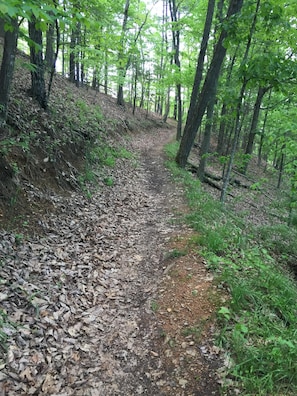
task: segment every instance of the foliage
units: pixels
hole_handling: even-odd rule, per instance
[[[85,168],[84,173],[80,175],[79,180],[82,188],[85,192],[87,196],[91,196],[91,187],[94,187],[99,176],[108,187],[111,187],[114,185],[114,180],[112,176],[106,176],[106,168],[108,167],[113,168],[116,164],[117,159],[133,159],[133,154],[129,152],[129,151],[122,147],[118,148],[109,146],[105,143],[101,141],[99,137],[94,141],[87,145],[86,149],[85,160]]]
[[[240,389],[240,395],[294,395],[297,390],[297,369],[296,364],[297,344],[296,339],[297,311],[296,307],[297,293],[296,281],[291,278],[290,274],[279,265],[272,254],[277,249],[283,252],[284,258],[295,249],[296,234],[286,226],[264,227],[247,232],[246,228],[238,219],[228,216],[219,204],[200,190],[195,179],[186,171],[178,169],[174,161],[175,145],[170,145],[165,149],[169,156],[168,166],[176,180],[185,185],[191,213],[186,216],[186,220],[200,235],[192,241],[207,261],[209,267],[216,275],[218,287],[228,290],[230,297],[226,304],[218,308],[217,317],[221,328],[216,341],[228,354],[230,363],[226,375],[226,386]]]

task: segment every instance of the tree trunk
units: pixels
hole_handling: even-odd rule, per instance
[[[281,185],[283,173],[284,168],[284,164],[285,154],[282,152],[281,154],[279,168],[279,172],[277,185],[277,189],[279,189]],[[285,148],[285,143],[282,148],[283,151]]]
[[[75,83],[78,88],[82,82],[81,79],[81,52],[77,50],[76,52],[75,61]],[[75,36],[76,36],[76,41],[75,46],[79,48],[81,47],[81,24],[79,21],[77,24]]]
[[[182,132],[182,99],[181,94],[180,71],[181,67],[180,60],[180,32],[178,24],[179,20],[179,14],[177,5],[175,0],[169,0],[170,11],[172,24],[172,42],[174,54],[174,62],[177,68],[179,73],[178,77],[178,81],[176,84],[176,108],[177,130],[176,139],[178,142],[181,138]]]
[[[227,30],[223,28],[218,41],[215,47],[213,57],[205,79],[204,84],[196,105],[195,106],[195,113],[189,122],[188,128],[184,132],[179,150],[177,154],[176,161],[180,167],[185,167],[189,155],[195,139],[197,131],[201,124],[202,119],[207,106],[210,100],[216,93],[216,87],[219,77],[222,64],[226,54],[226,48],[224,45],[224,41],[227,37]],[[227,20],[240,11],[244,0],[231,0],[227,14]]]
[[[251,155],[253,151],[254,141],[256,135],[258,122],[259,118],[261,104],[264,96],[268,89],[269,88],[259,87],[257,96],[256,101],[254,105],[254,109],[253,116],[252,120],[246,148],[245,153],[247,155]],[[246,158],[243,169],[243,173],[245,174],[247,170],[249,162]]]
[[[105,49],[104,56],[104,92],[106,96],[108,92],[108,49]]]
[[[268,111],[269,113],[268,107],[265,112],[261,134],[259,147],[258,154],[258,167],[262,166],[261,165],[262,159],[263,143],[264,145],[265,130],[268,117]],[[269,94],[269,98],[268,102],[270,102],[272,90],[270,90]]]
[[[212,22],[215,6],[215,0],[209,0],[208,3],[207,13],[205,22],[203,35],[199,54],[197,62],[196,72],[195,74],[194,83],[191,95],[190,102],[185,128],[185,134],[190,127],[192,120],[195,116],[199,91],[202,79],[204,65],[204,61],[206,53]]]
[[[135,68],[134,83],[133,87],[134,91],[133,100],[133,116],[135,113],[136,108],[137,94],[137,85],[139,72],[139,68],[136,60]]]
[[[5,32],[4,37],[4,44],[2,60],[0,72],[0,127],[3,127],[5,125],[7,117],[7,111],[10,89],[11,84],[13,75],[15,60],[16,50],[17,46],[18,30],[18,21],[16,17],[15,19],[11,19],[11,23],[12,31]]]
[[[227,106],[225,102],[224,102],[222,106],[221,112],[220,115],[220,121],[219,132],[217,141],[217,145],[216,150],[219,156],[221,156],[222,155],[224,151],[225,141],[226,123],[226,119],[225,118],[227,114]]]
[[[36,99],[40,106],[45,109],[47,108],[47,97],[45,85],[44,70],[44,63],[42,49],[43,43],[42,36],[42,32],[37,26],[37,22],[36,18],[32,15],[32,19],[29,23],[29,36],[33,43],[30,47],[30,61],[34,68],[31,72],[31,92],[32,96]]]
[[[117,104],[121,106],[125,105],[124,99],[123,90],[124,81],[126,76],[126,72],[128,67],[125,67],[124,62],[124,38],[127,28],[128,16],[130,4],[130,0],[126,0],[124,12],[124,17],[122,27],[122,37],[120,45],[121,46],[118,57],[119,58],[118,77],[119,80],[118,83]]]
[[[228,127],[228,123],[230,123],[230,121],[227,122],[226,118],[227,116],[230,105],[226,103],[226,97],[222,106],[220,117],[220,124],[216,150],[218,154],[219,155],[223,155],[225,147],[225,134]],[[235,51],[234,55],[230,64],[228,68],[225,87],[228,88],[231,82],[231,78],[236,58],[239,45],[238,45]]]
[[[71,33],[70,42],[70,46],[69,65],[69,78],[70,82],[75,83],[76,79],[75,70],[75,56],[76,38],[76,29],[72,29]]]
[[[225,198],[229,184],[232,169],[236,151],[239,139],[240,131],[240,116],[242,107],[242,103],[244,95],[248,80],[244,77],[242,86],[237,105],[236,114],[235,127],[233,144],[231,153],[227,168],[227,169],[224,181],[220,198],[220,200],[224,205]],[[247,61],[253,35],[255,31],[256,24],[257,18],[257,14],[260,4],[260,0],[257,0],[256,10],[255,11],[252,24],[250,30],[246,47],[245,52],[243,58],[241,62],[241,66],[245,65]]]
[[[0,19],[0,37],[4,39],[5,35],[6,31],[5,33],[5,27],[4,29],[5,23],[5,19],[1,18]]]
[[[168,115],[169,117],[170,107],[170,95],[171,89],[172,88],[168,87],[167,92],[167,96],[165,110],[163,118],[163,122],[166,123],[167,121]]]
[[[55,20],[56,34],[56,49],[54,53],[54,54],[50,71],[50,79],[49,77],[48,88],[47,99],[48,101],[51,93],[51,91],[53,79],[56,69],[56,64],[58,57],[60,46],[60,40],[61,42],[60,35],[60,29],[58,19]]]
[[[54,23],[50,23],[48,26],[48,29],[46,33],[46,42],[45,61],[45,65],[47,70],[51,70],[53,66],[54,62],[54,53],[55,55],[54,48],[54,35],[55,31],[54,27]]]
[[[63,30],[62,37],[62,75],[64,78],[66,74],[65,71],[65,63],[66,65],[65,58],[65,54],[66,56],[65,51],[66,53],[65,48],[65,44],[66,36],[64,31]]]
[[[202,182],[204,181],[206,162],[207,164],[207,155],[209,151],[210,142],[212,125],[213,116],[215,103],[215,96],[213,96],[208,105],[207,110],[207,118],[205,130],[201,147],[200,156],[200,161],[198,169],[198,177]]]

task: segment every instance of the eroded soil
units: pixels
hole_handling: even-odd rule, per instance
[[[182,190],[172,180],[164,165],[163,146],[174,137],[174,128],[165,128],[133,136],[131,144],[138,157],[137,162],[120,159],[112,175],[115,182],[112,188],[101,184],[90,200],[76,192],[64,197],[53,193],[46,198],[55,209],[43,214],[39,221],[41,232],[34,237],[19,238],[15,234],[1,231],[0,253],[3,264],[0,270],[1,287],[0,292],[1,306],[12,322],[21,323],[21,326],[4,328],[9,336],[8,353],[1,351],[0,395],[97,395],[101,396],[124,395],[176,395],[220,395],[220,390],[217,369],[222,365],[218,349],[213,344],[215,306],[219,295],[211,275],[189,242],[193,234],[182,222],[176,221],[186,208]]]

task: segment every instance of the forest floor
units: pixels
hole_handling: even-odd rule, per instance
[[[12,322],[18,322],[21,326],[3,328],[9,336],[7,354],[1,350],[0,395],[144,395],[207,396],[220,394],[220,371],[224,373],[224,363],[219,350],[213,343],[215,328],[215,305],[221,297],[203,260],[188,244],[194,232],[178,220],[187,210],[183,190],[173,183],[172,178],[164,163],[163,146],[174,138],[175,128],[170,125],[143,133],[135,133],[128,144],[137,157],[135,161],[120,159],[113,171],[114,186],[103,185],[89,198],[78,192],[63,195],[50,191],[48,209],[38,214],[38,232],[23,235],[1,230],[1,255],[6,264],[0,268],[1,287],[0,294],[1,305]]]

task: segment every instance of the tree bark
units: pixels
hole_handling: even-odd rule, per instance
[[[242,103],[244,95],[248,80],[244,77],[237,105],[236,114],[235,127],[233,144],[231,153],[227,168],[227,169],[221,195],[220,200],[224,205],[225,198],[231,175],[232,168],[239,139],[240,131],[240,116],[242,107]],[[255,31],[257,18],[257,14],[260,4],[260,0],[257,0],[256,8],[253,19],[249,34],[245,51],[243,58],[241,62],[241,66],[246,64],[248,57],[249,52],[251,45],[253,35]]]
[[[225,148],[226,150],[225,143],[226,139],[225,135],[228,128],[228,124],[231,122],[226,119],[230,105],[225,97],[222,107],[220,117],[220,124],[218,137],[216,150],[218,154],[219,155],[223,155]],[[228,88],[231,82],[231,78],[239,46],[238,45],[230,63],[228,67],[228,69],[225,86]]]
[[[212,123],[214,110],[215,102],[215,96],[213,96],[210,101],[207,108],[207,118],[205,130],[202,142],[200,153],[200,160],[198,170],[198,178],[203,182],[205,175],[205,169],[207,161],[207,155],[209,150],[211,135]]]
[[[202,119],[207,106],[210,100],[216,93],[215,89],[218,81],[222,64],[226,54],[226,48],[223,44],[228,35],[226,29],[223,29],[221,33],[218,41],[215,47],[213,57],[205,79],[203,87],[194,110],[197,110],[189,122],[188,128],[184,132],[176,159],[178,166],[185,167],[189,155],[195,139],[198,130],[201,124]],[[244,0],[231,0],[227,14],[227,21],[232,16],[240,11]]]
[[[268,115],[269,112],[268,107],[265,112],[264,120],[263,121],[263,125],[262,127],[260,141],[258,153],[258,167],[260,167],[262,160],[262,154],[264,141],[266,124],[267,123]],[[270,90],[269,97],[269,102],[270,102],[272,91],[273,90]]]
[[[179,17],[178,8],[175,0],[169,0],[170,12],[172,24],[172,42],[174,54],[174,62],[177,68],[179,73],[178,77],[178,81],[176,84],[176,108],[177,130],[176,139],[178,142],[181,138],[182,132],[182,98],[181,91],[180,72],[181,68],[180,57],[180,29],[178,25]]]
[[[0,72],[0,127],[3,127],[5,125],[7,117],[8,103],[11,84],[13,75],[18,35],[18,22],[17,17],[11,20],[12,31],[5,32],[4,37],[4,44],[2,60]]]
[[[118,68],[118,77],[119,81],[118,84],[117,103],[118,105],[123,106],[125,105],[124,98],[123,90],[124,80],[126,76],[126,72],[129,66],[128,67],[123,64],[124,62],[124,36],[126,32],[127,28],[128,15],[129,11],[130,4],[130,0],[126,0],[124,12],[124,17],[122,27],[122,32],[121,47],[119,53],[119,62],[120,64]]]
[[[207,13],[205,22],[203,35],[199,54],[197,62],[196,72],[195,74],[194,83],[191,95],[190,102],[185,128],[185,134],[190,127],[193,117],[195,116],[199,91],[202,79],[204,65],[204,61],[208,44],[209,37],[211,29],[212,22],[215,6],[215,0],[209,0],[208,3]]]
[[[76,83],[77,79],[79,79],[79,75],[77,75],[77,64],[76,59],[77,57],[75,53],[76,47],[78,43],[78,24],[76,24],[76,26],[72,29],[71,34],[70,41],[70,45],[69,66],[69,78],[70,82],[75,83]]]
[[[54,52],[51,66],[50,71],[50,75],[48,83],[47,101],[48,100],[49,102],[49,97],[50,97],[53,79],[54,75],[56,71],[56,65],[60,48],[61,37],[60,30],[59,22],[57,18],[56,18],[54,23],[56,32],[56,47]],[[55,5],[57,8],[57,4],[55,1]]]
[[[43,48],[42,31],[36,27],[37,23],[36,17],[32,16],[32,20],[29,23],[29,36],[33,43],[30,48],[30,60],[34,68],[31,72],[31,92],[32,96],[36,99],[40,106],[45,109],[47,108],[47,97],[45,85],[44,70],[44,63],[42,49]]]
[[[51,70],[54,62],[54,31],[55,31],[53,22],[52,24],[51,22],[48,27],[48,29],[46,33],[46,43],[45,60],[46,68],[50,70]]]
[[[253,116],[250,128],[247,145],[245,150],[245,154],[247,155],[251,155],[253,151],[254,142],[257,130],[257,127],[260,113],[260,109],[263,98],[265,94],[268,90],[270,88],[259,87],[256,100],[254,105],[254,109]],[[247,171],[249,161],[250,160],[246,159],[244,164],[243,171],[244,175]]]

